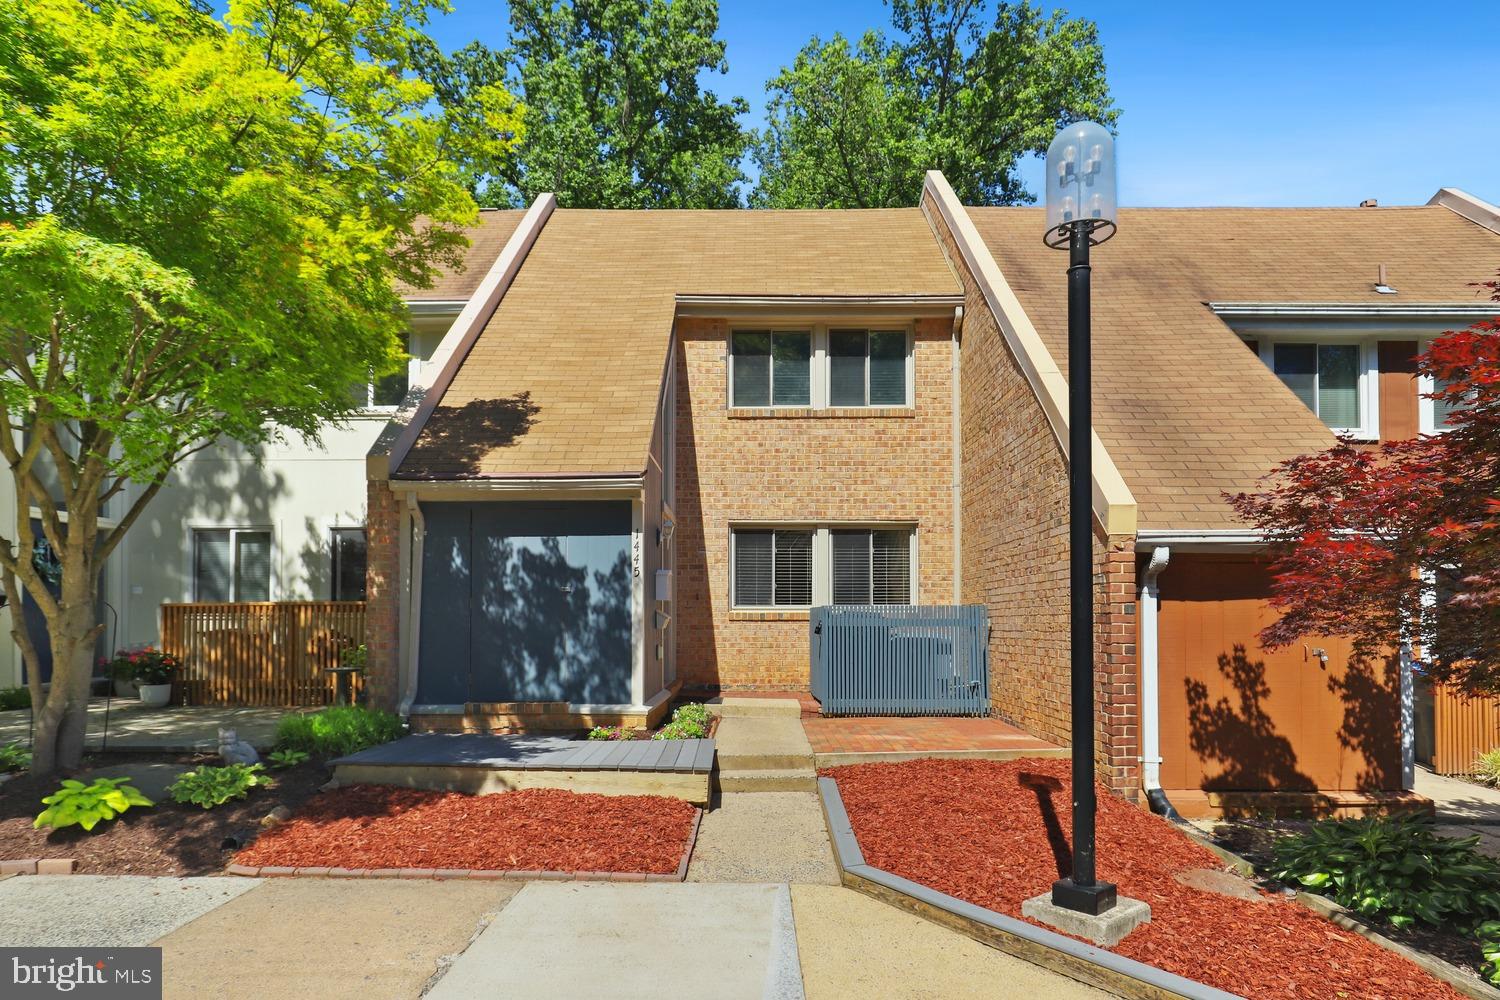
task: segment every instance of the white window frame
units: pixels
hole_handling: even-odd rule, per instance
[[[1451,426],[1437,426],[1435,401],[1428,396],[1435,391],[1436,383],[1430,374],[1418,373],[1417,382],[1419,421],[1419,432],[1426,435],[1443,434],[1453,430]],[[1430,349],[1431,343],[1438,337],[1425,337],[1418,340],[1419,353],[1425,353]]]
[[[221,523],[189,523],[185,540],[185,587],[184,602],[201,603],[198,596],[198,584],[196,560],[197,540],[199,532],[218,531],[230,531],[230,583],[233,590],[237,555],[233,537],[237,533],[266,533],[270,538],[268,601],[280,601],[280,540],[274,526],[269,524]],[[232,598],[228,603],[255,603]]]
[[[1258,340],[1260,359],[1275,376],[1275,348],[1276,344],[1353,345],[1358,346],[1360,367],[1357,383],[1358,406],[1360,417],[1359,425],[1352,427],[1330,427],[1331,432],[1363,441],[1379,440],[1379,396],[1378,337],[1362,334],[1354,337],[1341,335],[1336,331],[1301,334],[1260,334],[1245,332],[1240,334],[1242,340]]]
[[[326,526],[329,549],[330,562],[329,595],[330,600],[347,600],[347,598],[339,598],[336,594],[339,576],[339,560],[337,538],[338,532],[359,531],[365,534],[367,569],[368,570],[369,537],[367,525],[363,524],[349,524],[333,523]]]
[[[731,611],[764,612],[801,612],[832,603],[832,548],[831,533],[835,530],[864,530],[905,531],[909,533],[910,604],[904,606],[915,606],[921,603],[918,585],[920,576],[918,562],[920,531],[919,525],[910,521],[881,522],[877,521],[823,522],[789,521],[735,521],[730,523],[727,538],[729,575],[728,580]],[[809,530],[813,532],[812,557],[812,603],[808,605],[744,605],[738,603],[735,591],[735,533],[741,531]]]
[[[915,408],[915,321],[883,321],[879,319],[852,318],[846,321],[806,323],[768,321],[735,323],[730,326],[724,342],[724,356],[726,364],[726,407],[731,410],[798,409],[878,410]],[[905,370],[906,400],[900,404],[831,405],[831,367],[828,350],[829,334],[831,329],[873,332],[904,332],[906,337]],[[735,333],[763,332],[773,333],[811,333],[809,404],[777,404],[773,402],[765,406],[739,406],[734,403],[734,365],[732,344]],[[865,375],[868,381],[868,359]]]

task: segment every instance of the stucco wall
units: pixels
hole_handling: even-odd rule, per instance
[[[947,604],[953,600],[953,498],[951,320],[919,320],[914,336],[914,408],[875,415],[848,410],[795,410],[768,416],[746,416],[728,409],[727,339],[731,325],[727,320],[683,319],[677,323],[677,627],[678,674],[688,688],[806,689],[809,683],[808,611],[732,611],[730,587],[730,525],[737,522],[908,522],[918,526],[917,602]]]

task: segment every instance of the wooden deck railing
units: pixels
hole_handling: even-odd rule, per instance
[[[331,704],[334,699],[334,676],[324,671],[340,665],[341,650],[365,642],[365,602],[280,602],[163,604],[161,608],[162,647],[183,663],[173,694],[174,702],[189,705],[230,706],[313,706]],[[361,679],[354,676],[355,692]]]

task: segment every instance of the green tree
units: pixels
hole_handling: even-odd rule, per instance
[[[736,119],[749,109],[742,97],[725,101],[699,85],[700,73],[726,71],[725,43],[715,37],[718,27],[718,0],[513,0],[510,47],[497,53],[476,42],[449,57],[429,48],[419,69],[445,107],[460,105],[474,93],[499,84],[524,99],[524,137],[513,147],[469,164],[471,188],[488,204],[525,204],[543,192],[554,192],[562,206],[621,208],[719,208],[739,205],[740,163],[750,139]]]
[[[840,35],[827,43],[815,38],[769,84],[768,126],[758,137],[754,152],[761,176],[750,202],[763,207],[890,207],[916,204],[927,169],[941,169],[961,199],[970,204],[1016,204],[1034,200],[1015,172],[1019,158],[1044,151],[1059,127],[1082,118],[1113,124],[1118,114],[1111,104],[1096,27],[1090,21],[1042,11],[1027,0],[990,7],[986,0],[892,0],[893,39],[870,30],[853,46]]]
[[[454,160],[489,153],[519,126],[484,137],[446,113],[428,113],[432,87],[410,75],[411,53],[432,3],[421,0],[233,0],[223,21],[189,0],[0,0],[0,403],[9,426],[0,443],[17,499],[14,525],[0,532],[0,579],[15,608],[23,590],[41,609],[52,654],[52,684],[43,699],[36,642],[17,610],[11,615],[36,709],[34,769],[43,773],[80,764],[95,644],[103,629],[95,612],[100,569],[179,461],[223,436],[254,446],[292,433],[315,441],[324,426],[352,412],[351,385],[400,365],[404,311],[392,279],[429,284],[437,266],[454,262],[475,209]],[[31,554],[44,539],[57,558],[54,592]]]

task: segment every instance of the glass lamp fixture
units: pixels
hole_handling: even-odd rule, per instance
[[[1046,243],[1055,248],[1067,247],[1074,228],[1083,228],[1091,244],[1101,243],[1114,235],[1117,210],[1114,141],[1108,130],[1096,123],[1084,120],[1065,127],[1055,137],[1046,154]]]

